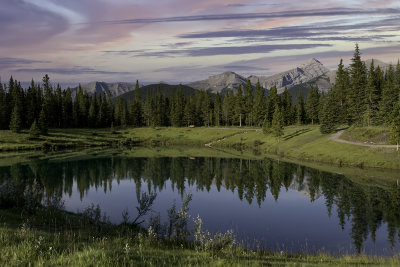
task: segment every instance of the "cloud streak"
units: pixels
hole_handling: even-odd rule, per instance
[[[225,20],[241,20],[264,19],[278,18],[299,17],[321,17],[344,16],[367,15],[396,15],[400,14],[400,9],[393,8],[381,9],[366,9],[362,10],[358,9],[342,8],[329,8],[325,9],[315,9],[290,11],[278,12],[254,13],[241,13],[219,14],[200,15],[154,18],[141,18],[121,20],[115,20],[101,21],[102,23],[117,24],[141,24],[156,23],[179,22],[210,21]]]
[[[17,58],[4,57],[0,58],[0,69],[14,68],[23,65],[29,65],[43,63],[52,63],[49,61],[33,60],[29,59]]]
[[[165,57],[184,56],[197,57],[210,56],[233,55],[268,53],[280,50],[297,50],[313,48],[320,47],[330,47],[330,44],[324,44],[293,44],[271,45],[262,45],[240,46],[231,46],[209,47],[201,48],[199,47],[184,49],[157,51],[135,50],[109,51],[102,51],[108,53],[113,53],[122,55],[126,55],[130,53],[133,53],[135,57]]]
[[[106,71],[102,70],[97,70],[92,68],[84,67],[74,67],[72,68],[25,68],[15,69],[14,71],[18,72],[37,73],[49,73],[63,75],[83,75],[87,74],[104,75],[116,74],[121,75],[131,75],[136,73],[130,72]]]

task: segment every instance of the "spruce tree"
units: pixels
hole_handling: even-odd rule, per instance
[[[252,126],[253,124],[253,104],[254,106],[253,88],[251,83],[248,79],[244,87],[244,112],[245,122],[247,126]]]
[[[337,100],[339,107],[338,121],[342,124],[346,123],[348,122],[347,103],[347,96],[349,85],[349,78],[347,70],[344,69],[343,61],[341,58],[336,75],[335,83],[334,87],[336,94]]]
[[[19,133],[21,131],[22,127],[22,123],[20,109],[18,104],[16,103],[12,112],[10,123],[9,127],[11,131],[15,133]]]
[[[222,105],[222,101],[219,93],[217,92],[214,103],[214,119],[215,123],[213,124],[216,126],[220,126],[221,121],[221,117],[222,111],[221,113]]]
[[[286,126],[289,125],[293,124],[295,120],[295,112],[293,107],[292,98],[287,88],[285,87],[284,91],[282,94],[282,106],[284,119],[284,123]]]
[[[47,135],[48,131],[48,125],[45,114],[44,108],[42,108],[42,109],[39,116],[38,124],[40,131],[40,133],[43,135]]]
[[[0,129],[4,129],[8,126],[7,113],[7,105],[6,94],[0,79]]]
[[[231,125],[233,125],[233,119],[235,104],[234,105],[235,99],[235,98],[232,90],[228,90],[223,99],[222,107],[223,119],[224,123],[226,126]]]
[[[29,131],[29,135],[31,139],[35,139],[39,137],[40,135],[40,130],[37,124],[36,119],[35,119],[31,126]]]
[[[318,122],[319,106],[319,99],[320,97],[318,87],[315,87],[311,85],[309,90],[307,99],[306,104],[306,111],[308,120],[311,120],[312,125],[313,124],[317,122]]]
[[[355,124],[360,125],[362,122],[362,118],[364,110],[365,89],[366,73],[366,69],[365,65],[361,60],[361,54],[359,49],[358,44],[356,44],[351,66],[350,73],[350,87],[347,96],[347,103],[349,119],[349,124]]]
[[[385,74],[385,79],[383,88],[382,97],[380,103],[380,113],[382,119],[383,117],[383,122],[389,124],[390,124],[390,116],[388,116],[393,110],[394,106],[397,102],[399,93],[396,87],[395,73],[394,69],[392,65],[390,65],[389,68]]]
[[[374,61],[372,60],[369,68],[367,85],[365,91],[364,125],[369,126],[373,124],[378,120],[379,104],[379,91],[376,87],[375,76],[376,78],[375,72]]]
[[[271,129],[273,134],[277,139],[277,140],[279,144],[280,138],[284,133],[283,131],[284,127],[284,120],[283,115],[281,110],[277,105],[273,116],[273,117]]]
[[[391,142],[397,145],[397,151],[399,150],[400,136],[400,99],[395,105],[395,106],[391,115],[391,132],[390,130],[391,136]]]
[[[295,105],[296,111],[296,123],[300,125],[305,123],[306,119],[306,113],[304,99],[303,93],[300,91],[296,96],[296,101]]]
[[[274,86],[270,88],[269,93],[266,99],[266,112],[265,114],[267,121],[266,123],[270,126],[272,122],[274,112],[276,108],[276,107],[280,105],[280,98],[278,94],[277,95],[277,90],[276,86]]]
[[[97,121],[96,106],[95,101],[93,98],[90,102],[90,104],[88,116],[88,123],[89,127],[93,128],[96,127]]]
[[[252,117],[255,125],[259,127],[263,124],[265,116],[265,97],[264,90],[261,86],[259,80],[256,85],[256,92],[254,105]]]
[[[333,132],[336,128],[337,120],[337,104],[335,98],[334,91],[330,90],[324,102],[324,106],[322,112],[321,120],[320,125],[320,132],[324,134],[328,134]]]
[[[73,103],[71,89],[69,88],[67,88],[67,90],[63,92],[63,107],[62,111],[63,123],[63,127],[67,128],[73,126]]]
[[[239,85],[235,98],[235,110],[234,108],[235,116],[235,121],[238,122],[240,127],[242,126],[243,117],[244,103],[243,95],[242,91],[242,87],[243,86]]]

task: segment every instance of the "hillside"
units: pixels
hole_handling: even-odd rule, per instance
[[[168,97],[169,96],[175,94],[178,89],[180,85],[172,85],[161,83],[157,84],[154,84],[143,86],[139,88],[139,94],[141,98],[145,98],[148,92],[151,95],[156,94],[158,91]],[[193,89],[193,88],[186,85],[182,85],[181,84],[183,93],[186,97],[189,96],[193,95],[199,90]],[[120,95],[118,97],[126,99],[128,102],[133,101],[135,95],[135,91],[133,89],[130,91]]]

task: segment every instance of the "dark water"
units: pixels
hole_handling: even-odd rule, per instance
[[[313,252],[325,251],[336,255],[340,254],[361,252],[378,255],[392,255],[399,252],[400,224],[400,187],[394,184],[384,188],[358,184],[342,175],[324,172],[315,169],[268,159],[262,160],[252,160],[221,158],[127,158],[115,156],[107,158],[52,163],[45,161],[33,161],[28,164],[19,164],[0,168],[0,185],[7,179],[13,179],[16,184],[35,177],[44,188],[47,194],[62,196],[66,209],[74,212],[82,210],[92,204],[99,205],[113,223],[121,223],[123,210],[127,209],[134,216],[138,197],[143,192],[156,192],[157,196],[153,210],[160,213],[162,219],[166,221],[168,210],[176,200],[178,208],[186,193],[193,193],[193,199],[190,205],[190,214],[195,217],[199,214],[203,220],[205,228],[211,232],[224,232],[229,229],[233,229],[240,242],[252,248],[259,247],[290,252],[303,251]]]

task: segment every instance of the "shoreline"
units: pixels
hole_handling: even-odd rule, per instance
[[[132,128],[122,129],[112,132],[108,129],[53,129],[49,131],[49,135],[36,140],[29,140],[27,133],[18,134],[19,142],[13,142],[6,139],[12,139],[10,131],[0,131],[0,154],[35,151],[61,151],[69,149],[111,148],[154,147],[190,147],[195,148],[206,147],[212,149],[226,149],[251,152],[258,156],[276,157],[299,161],[332,165],[342,167],[356,167],[364,169],[391,170],[400,170],[400,155],[395,148],[364,146],[349,144],[348,141],[338,142],[332,139],[332,135],[324,135],[320,134],[317,126],[308,125],[294,126],[285,128],[285,134],[279,143],[273,136],[263,134],[259,128],[229,128],[201,127],[192,129],[186,128],[160,127],[150,128]]]

